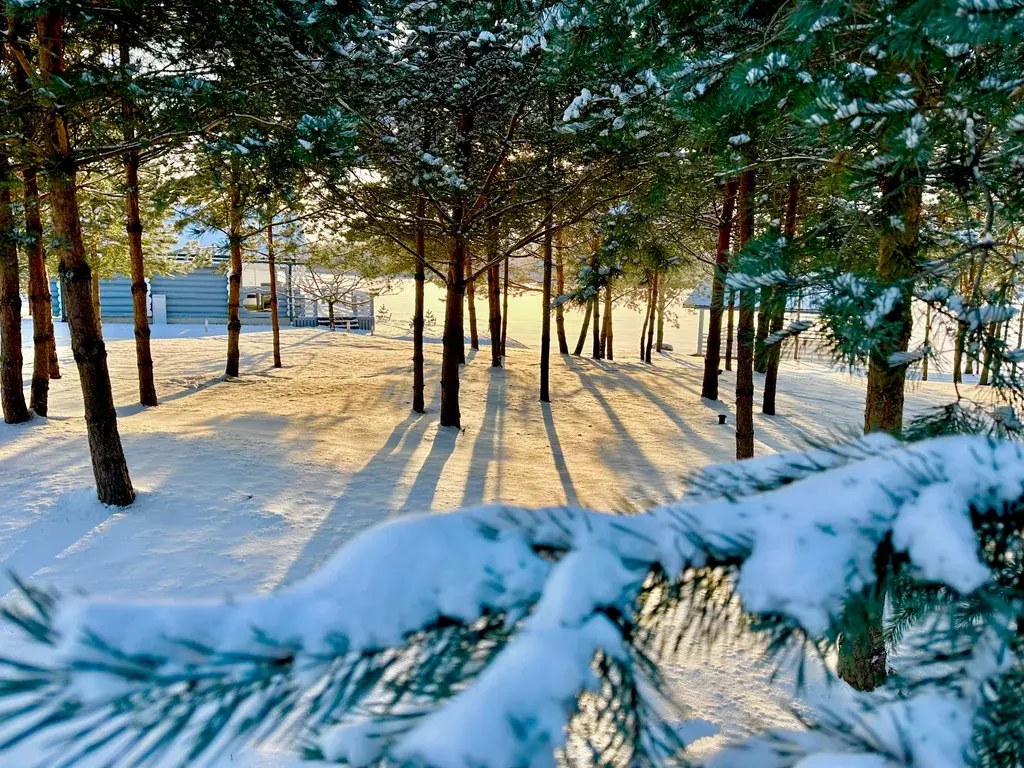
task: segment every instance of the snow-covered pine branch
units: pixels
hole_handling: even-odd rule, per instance
[[[652,573],[679,579],[696,569],[725,568],[745,611],[812,638],[834,640],[845,602],[878,579],[880,553],[892,552],[884,568],[899,567],[921,583],[935,583],[961,596],[1000,593],[985,545],[994,525],[1011,538],[1024,530],[1024,447],[977,437],[940,438],[905,447],[888,438],[870,437],[844,448],[753,460],[731,474],[712,469],[721,489],[633,516],[612,516],[574,508],[528,509],[494,506],[392,521],[358,536],[311,578],[283,591],[225,602],[137,603],[76,596],[53,597],[26,588],[31,605],[5,612],[34,640],[24,658],[4,660],[2,684],[4,746],[45,733],[58,765],[75,765],[85,755],[113,753],[109,765],[140,765],[173,745],[184,745],[192,758],[235,742],[275,733],[300,734],[309,755],[365,766],[384,760],[423,766],[553,765],[583,692],[601,690],[595,658],[618,668],[643,717],[627,730],[624,757],[630,764],[665,764],[682,743],[673,744],[655,703],[661,688],[645,658],[642,601],[650,598]],[[948,691],[939,709],[974,718],[973,701]],[[912,733],[904,765],[923,765]],[[932,723],[907,721],[910,732]]]

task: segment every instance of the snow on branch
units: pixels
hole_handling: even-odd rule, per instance
[[[1024,447],[974,436],[939,438],[907,446],[873,435],[845,447],[759,459],[704,473],[721,488],[632,516],[613,516],[576,508],[528,509],[497,506],[396,520],[358,535],[313,576],[290,589],[230,602],[142,603],[83,597],[50,598],[28,588],[33,610],[9,608],[5,615],[36,639],[25,659],[6,659],[0,674],[2,748],[47,730],[57,751],[115,746],[121,751],[109,765],[138,765],[140,753],[184,741],[195,756],[235,740],[278,732],[297,720],[315,755],[365,766],[384,760],[412,766],[497,766],[546,764],[562,745],[580,696],[601,686],[593,659],[603,657],[643,677],[649,670],[636,668],[634,622],[644,585],[653,572],[679,579],[687,570],[721,566],[732,572],[737,596],[748,613],[780,618],[816,637],[830,637],[847,599],[877,581],[876,554],[883,544],[906,556],[910,574],[967,596],[994,579],[979,550],[976,515],[1017,516],[1024,493]],[[631,693],[640,700],[657,695],[659,686],[641,681]],[[76,730],[78,742],[60,745]]]

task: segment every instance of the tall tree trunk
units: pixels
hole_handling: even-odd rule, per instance
[[[30,309],[33,319],[33,370],[31,384],[30,408],[40,416],[47,416],[49,380],[54,372],[59,379],[59,368],[56,362],[56,357],[51,300],[46,270],[45,253],[42,238],[42,223],[40,214],[37,176],[35,167],[26,167],[23,172],[24,190],[23,196],[26,228],[26,245],[28,268],[28,284]]]
[[[558,297],[562,297],[565,291],[563,245],[564,232],[560,229],[557,235],[556,260],[556,287]],[[564,322],[564,307],[560,300],[555,309],[556,331],[560,354],[564,355],[569,354]]]
[[[479,342],[476,307],[475,300],[476,296],[475,287],[475,281],[472,277],[473,271],[472,257],[467,253],[465,270],[466,278],[466,292],[470,331],[470,345],[472,349],[479,350]]]
[[[998,323],[989,323],[986,327],[984,334],[985,341],[981,366],[981,371],[979,379],[979,386],[988,386],[989,382],[992,362],[992,345],[997,337],[998,329]]]
[[[757,312],[757,322],[754,346],[754,372],[765,374],[767,369],[767,350],[765,344],[769,331],[771,311],[773,304],[773,289],[764,286],[760,290],[760,305]]]
[[[132,503],[134,495],[118,431],[104,344],[99,334],[91,298],[91,271],[85,256],[77,198],[77,173],[69,141],[69,132],[62,113],[55,105],[48,105],[44,123],[45,144],[49,157],[49,196],[60,273],[64,282],[64,297],[75,361],[79,369],[92,462],[99,501],[123,507]],[[55,7],[48,7],[38,20],[39,70],[44,85],[51,86],[53,79],[62,77],[63,64],[62,16]]]
[[[572,354],[580,357],[585,343],[593,309],[593,302],[588,300],[586,304],[585,313],[581,329],[576,346]]]
[[[138,149],[129,149],[123,158],[126,193],[126,227],[129,249],[134,332],[140,403],[145,406],[156,406],[158,403],[154,379],[154,370],[150,342],[151,332],[147,314],[147,286],[145,278],[143,247],[143,227],[140,214],[139,153]],[[129,98],[122,98],[122,111],[125,142],[130,145],[135,141],[135,128],[133,104]],[[119,51],[122,74],[126,79],[130,63],[130,48],[126,23],[121,22],[119,26]]]
[[[666,306],[666,293],[664,289],[660,289],[658,294],[657,311],[657,327],[655,345],[656,352],[662,352],[662,348],[664,340],[664,318]]]
[[[328,312],[329,330],[333,333],[336,329],[335,313],[334,309],[335,303],[332,299],[327,301],[328,307]]]
[[[268,211],[267,234],[267,247],[268,267],[270,275],[270,296],[273,345],[273,367],[282,368],[280,340],[280,330],[278,310],[278,300],[275,245],[274,240],[274,227],[272,214]]]
[[[20,276],[17,245],[13,237],[14,227],[11,190],[12,180],[8,158],[0,154],[0,396],[5,423],[12,424],[27,421],[30,417],[23,390],[23,356],[22,352]]]
[[[953,371],[953,382],[957,384],[962,383],[964,348],[964,329],[961,323],[958,323],[958,328],[954,348]],[[1024,313],[1022,313],[1022,319],[1024,319]]]
[[[959,339],[961,346],[962,353],[965,357],[963,368],[963,374],[969,375],[973,375],[974,371],[974,361],[971,352],[967,349],[966,338],[968,332],[966,326],[963,326]],[[976,263],[974,255],[970,258],[967,280],[967,288],[964,295],[971,295],[973,292],[973,286],[975,282]]]
[[[597,292],[592,299],[593,304],[592,313],[592,359],[602,359],[602,353],[600,339],[600,327],[601,323],[600,310],[600,296]]]
[[[413,321],[413,411],[417,413],[425,413],[424,388],[425,384],[424,367],[425,284],[426,276],[425,261],[426,257],[424,220],[426,209],[426,200],[421,194],[417,199],[416,259],[414,276],[415,286],[415,299]]]
[[[465,290],[465,283],[464,279],[466,251],[465,242],[461,234],[456,234],[453,239],[452,251],[447,277],[447,293],[444,328],[442,343],[441,398],[440,426],[461,428],[461,416],[459,398],[460,381],[459,375],[460,358],[464,356],[463,298]],[[461,211],[455,220],[461,220]]]
[[[659,301],[660,276],[659,272],[654,271],[651,299],[651,320],[648,327],[648,333],[644,357],[644,361],[650,365],[652,362],[652,352]]]
[[[540,355],[540,393],[539,398],[541,402],[550,402],[550,349],[552,285],[553,251],[552,214],[552,207],[550,197],[545,203],[543,250],[542,314],[541,342]]]
[[[929,357],[927,348],[929,347],[931,332],[931,306],[927,303],[926,308],[925,337],[924,340],[925,355],[922,361],[922,381],[928,381],[928,369]]]
[[[765,415],[776,415],[776,398],[779,369],[781,358],[781,343],[777,342],[766,349],[766,364],[762,411]],[[798,179],[794,176],[790,178],[787,193],[784,231],[788,243],[792,243],[796,235],[796,222],[799,193]],[[770,319],[770,330],[773,334],[782,330],[786,304],[786,295],[783,288],[780,286],[771,291],[772,303]]]
[[[239,315],[242,272],[242,219],[240,182],[237,168],[232,163],[230,183],[229,223],[230,261],[228,307],[228,345],[226,365],[226,375],[232,377],[239,376],[239,343],[241,324]]]
[[[736,459],[751,458],[754,454],[753,399],[754,392],[753,369],[755,300],[755,293],[751,290],[743,290],[740,294],[740,307],[737,334],[736,389],[735,394],[736,420]],[[756,180],[754,169],[748,169],[741,174],[738,193],[739,243],[741,250],[754,238],[754,207]],[[748,161],[754,162],[753,152]]]
[[[897,433],[902,429],[903,417],[906,365],[891,366],[888,361],[892,354],[908,349],[912,329],[911,296],[909,286],[902,285],[903,297],[886,320],[896,325],[896,334],[873,353],[869,361],[864,432],[881,431]],[[902,221],[901,228],[892,226],[882,233],[877,272],[880,281],[894,283],[913,276],[918,246],[918,234],[921,222],[922,183],[918,180],[889,177],[882,181],[883,210],[893,220]]]
[[[645,350],[648,327],[653,321],[652,311],[654,294],[653,293],[653,280],[647,291],[647,305],[645,309],[644,321],[642,325],[639,343],[639,358],[641,362],[645,362]]]
[[[728,179],[723,190],[723,204],[718,227],[718,237],[716,247],[715,272],[713,278],[709,317],[709,326],[703,374],[701,397],[712,400],[718,400],[718,381],[721,358],[722,317],[724,309],[725,291],[725,278],[728,272],[729,252],[733,216],[737,187],[737,182],[733,179]],[[731,358],[731,336],[732,330],[730,321],[729,338],[728,344]]]
[[[727,317],[726,348],[725,361],[724,369],[729,371],[733,370],[733,353],[735,333],[735,292],[730,289],[727,293],[728,304]]]
[[[604,356],[609,360],[614,360],[613,335],[612,300],[610,284],[605,284],[604,309],[602,341],[604,348]]]
[[[504,360],[507,356],[506,351],[508,311],[509,283],[509,277],[510,255],[506,254],[504,260],[502,302],[501,329],[501,355]]]
[[[492,220],[489,226],[487,253],[487,272],[489,323],[489,333],[491,341],[491,367],[498,368],[502,367],[501,344],[501,325],[502,321],[500,279],[498,225],[497,220]]]
[[[102,320],[101,287],[99,273],[94,270],[91,274],[91,292],[94,316],[96,320],[97,332],[100,338],[103,339],[102,326]]]

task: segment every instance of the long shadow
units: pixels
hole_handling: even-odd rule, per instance
[[[435,436],[428,454],[419,470],[403,505],[397,510],[398,514],[413,512],[428,512],[430,508],[446,463],[454,451],[460,431],[454,428],[439,428]]]
[[[674,496],[665,483],[660,471],[647,457],[619,416],[601,391],[575,360],[567,362],[567,367],[577,375],[583,387],[603,409],[623,445],[623,449],[615,452],[615,455],[604,455],[605,462],[612,470],[620,473],[624,478],[634,482],[642,480],[657,485],[656,493],[666,499]]]
[[[328,515],[324,518],[290,566],[278,586],[284,586],[311,573],[362,526],[359,521],[380,519],[380,513],[390,508],[390,500],[397,491],[396,482],[407,470],[414,454],[429,426],[435,423],[437,409],[440,403],[440,387],[434,393],[426,414],[411,413],[395,426],[385,443],[350,480]],[[454,446],[454,430],[441,430],[421,473],[427,472],[421,484],[418,476],[413,491],[425,492],[425,484],[432,482],[435,489],[445,462]],[[366,515],[371,511],[377,512],[372,516]],[[432,481],[427,478],[436,473]]]
[[[550,403],[542,401],[541,406],[545,427],[553,458],[568,504],[574,506],[580,506],[580,501],[574,487],[565,459],[555,427]]]
[[[501,452],[501,444],[507,407],[506,397],[507,383],[507,372],[501,368],[489,368],[490,377],[486,399],[485,411],[479,434],[474,443],[464,491],[461,503],[463,507],[481,503],[485,499],[487,478],[492,462],[497,461],[497,477],[500,478],[503,459]]]

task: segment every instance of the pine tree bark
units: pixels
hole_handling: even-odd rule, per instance
[[[0,398],[4,420],[8,424],[23,423],[31,417],[25,399],[23,385],[23,355],[22,350],[20,276],[17,245],[13,235],[14,229],[11,188],[12,178],[8,158],[0,154]]]
[[[227,337],[228,345],[225,374],[230,377],[237,377],[239,373],[239,345],[241,325],[239,313],[240,309],[240,292],[242,276],[242,210],[240,184],[237,167],[233,164],[231,169],[229,211],[229,230],[230,258]],[[333,331],[333,316],[330,327]]]
[[[660,277],[659,272],[655,271],[653,277],[650,312],[651,316],[650,322],[648,326],[648,332],[644,354],[644,361],[650,365],[652,362],[652,352],[657,312],[659,300],[659,289]]]
[[[48,411],[49,378],[59,378],[59,366],[56,360],[56,354],[51,299],[46,270],[37,176],[35,167],[26,167],[23,172],[23,201],[25,214],[29,301],[33,322],[33,370],[31,384],[30,407],[37,415],[46,416]]]
[[[282,367],[280,340],[280,329],[278,309],[278,300],[275,243],[274,242],[274,227],[272,215],[268,215],[267,232],[267,252],[270,283],[270,293],[273,357],[273,367],[278,368]]]
[[[592,300],[593,304],[592,311],[592,359],[602,359],[602,353],[600,339],[600,327],[601,323],[600,310],[600,299],[599,294],[595,294]]]
[[[460,358],[464,357],[463,299],[465,289],[464,275],[465,271],[466,249],[465,242],[461,234],[457,234],[453,238],[450,261],[447,276],[447,294],[442,346],[441,390],[440,426],[461,428],[461,415],[459,399],[460,382],[459,375]],[[456,221],[461,219],[460,211]]]
[[[865,413],[865,432],[882,431],[896,434],[902,429],[905,387],[906,365],[891,366],[888,361],[891,355],[899,351],[907,351],[912,331],[911,298],[910,287],[904,283],[900,286],[903,296],[886,320],[896,326],[896,333],[890,340],[878,347],[870,357],[869,364]],[[889,219],[903,222],[901,227],[891,226],[882,233],[877,273],[882,283],[899,283],[914,275],[922,213],[922,183],[918,178],[889,177],[884,179],[881,186],[883,212]]]
[[[930,343],[931,329],[931,306],[929,303],[926,307],[925,334],[924,343],[926,350]],[[927,353],[922,360],[922,380],[927,382],[928,378],[929,356]]]
[[[649,325],[653,320],[652,316],[653,294],[653,281],[652,285],[648,288],[646,294],[647,304],[645,311],[644,319],[641,330],[639,346],[639,358],[641,362],[645,362],[645,351],[647,331]]]
[[[665,292],[662,288],[658,293],[657,312],[657,328],[655,344],[655,350],[660,353],[662,349],[664,337],[664,317],[666,306],[666,299]]]
[[[102,326],[102,314],[101,291],[100,277],[98,271],[93,270],[91,274],[91,284],[92,288],[91,293],[93,306],[93,310],[96,322],[97,332],[100,338],[103,339]]]
[[[776,415],[776,399],[779,370],[781,359],[781,344],[777,343],[766,349],[766,364],[762,411],[766,415]],[[792,176],[788,184],[784,231],[788,243],[792,243],[796,234],[796,223],[799,188],[797,177]],[[772,302],[770,318],[770,332],[776,333],[782,330],[786,304],[786,295],[782,287],[777,287],[771,292]]]
[[[735,294],[731,289],[727,294],[728,302],[726,344],[726,349],[724,370],[733,371],[733,353],[735,333]]]
[[[740,307],[737,334],[736,389],[735,395],[736,411],[736,459],[752,458],[754,453],[753,398],[754,392],[753,371],[755,294],[751,289],[740,292]],[[754,169],[748,169],[741,174],[738,193],[739,243],[741,250],[754,238],[754,205],[756,181]]]
[[[143,226],[141,221],[139,171],[140,158],[138,149],[128,149],[123,158],[126,192],[126,227],[129,249],[134,332],[140,403],[145,406],[156,406],[158,403],[154,379],[154,369],[150,343],[151,333],[147,311],[147,286],[145,276],[143,249]],[[129,97],[121,100],[125,142],[130,145],[135,139],[134,107]],[[119,53],[122,72],[126,74],[130,63],[130,49],[127,37],[127,27],[122,22],[120,26]]]
[[[997,334],[997,323],[989,323],[984,332],[985,341],[981,366],[981,371],[978,384],[981,386],[989,386],[989,381],[992,362],[992,345],[996,338]]]
[[[541,402],[550,402],[550,366],[552,279],[553,255],[552,210],[550,198],[545,203],[543,250],[542,312],[541,344],[540,353],[540,391],[539,398]]]
[[[417,413],[425,413],[424,389],[425,385],[424,366],[425,287],[426,275],[425,263],[426,257],[425,229],[423,222],[426,210],[426,200],[421,194],[417,200],[416,254],[414,278],[415,288],[415,297],[413,321],[413,411]]]
[[[479,342],[476,307],[475,300],[476,296],[475,287],[475,281],[472,277],[473,269],[472,259],[467,252],[465,271],[466,277],[466,292],[470,331],[470,345],[473,350],[479,350]]]
[[[44,119],[44,139],[49,159],[49,197],[58,258],[64,286],[64,296],[74,357],[79,370],[91,456],[99,501],[123,507],[132,503],[134,495],[118,431],[104,344],[99,334],[91,298],[91,272],[85,254],[77,196],[77,172],[69,141],[69,131],[61,111],[54,105],[49,105]],[[38,61],[41,78],[45,86],[62,76],[63,64],[62,14],[52,5],[44,11],[37,23],[39,53]]]
[[[500,345],[502,319],[501,306],[498,225],[496,220],[492,220],[489,227],[487,253],[487,272],[489,323],[489,333],[491,341],[491,368],[502,368],[501,343]]]
[[[614,360],[613,331],[612,302],[611,286],[606,284],[605,289],[604,304],[603,335],[604,354],[607,360]]]
[[[715,272],[712,285],[709,318],[709,326],[703,374],[701,397],[712,400],[717,400],[719,395],[718,389],[719,369],[721,364],[722,318],[724,310],[725,290],[725,278],[728,272],[729,251],[737,186],[736,180],[728,179],[723,190],[723,204],[718,227],[718,237],[716,247]],[[730,321],[728,347],[731,360],[731,338],[732,330]]]
[[[576,346],[573,352],[573,356],[580,356],[582,352],[587,336],[593,308],[593,302],[588,300],[586,304],[585,313],[581,329]]]
[[[509,275],[510,257],[507,253],[504,260],[502,299],[501,332],[501,354],[503,361],[507,357],[506,350],[509,288]]]
[[[564,296],[565,289],[563,247],[563,233],[560,229],[557,235],[556,258],[556,288],[558,297]],[[560,300],[555,309],[556,329],[559,351],[562,356],[568,354],[568,347],[565,329],[563,305]]]
[[[765,341],[769,332],[771,309],[773,305],[773,289],[763,286],[760,290],[760,305],[757,312],[757,321],[754,346],[754,372],[765,374],[767,369],[767,350],[765,346]]]

